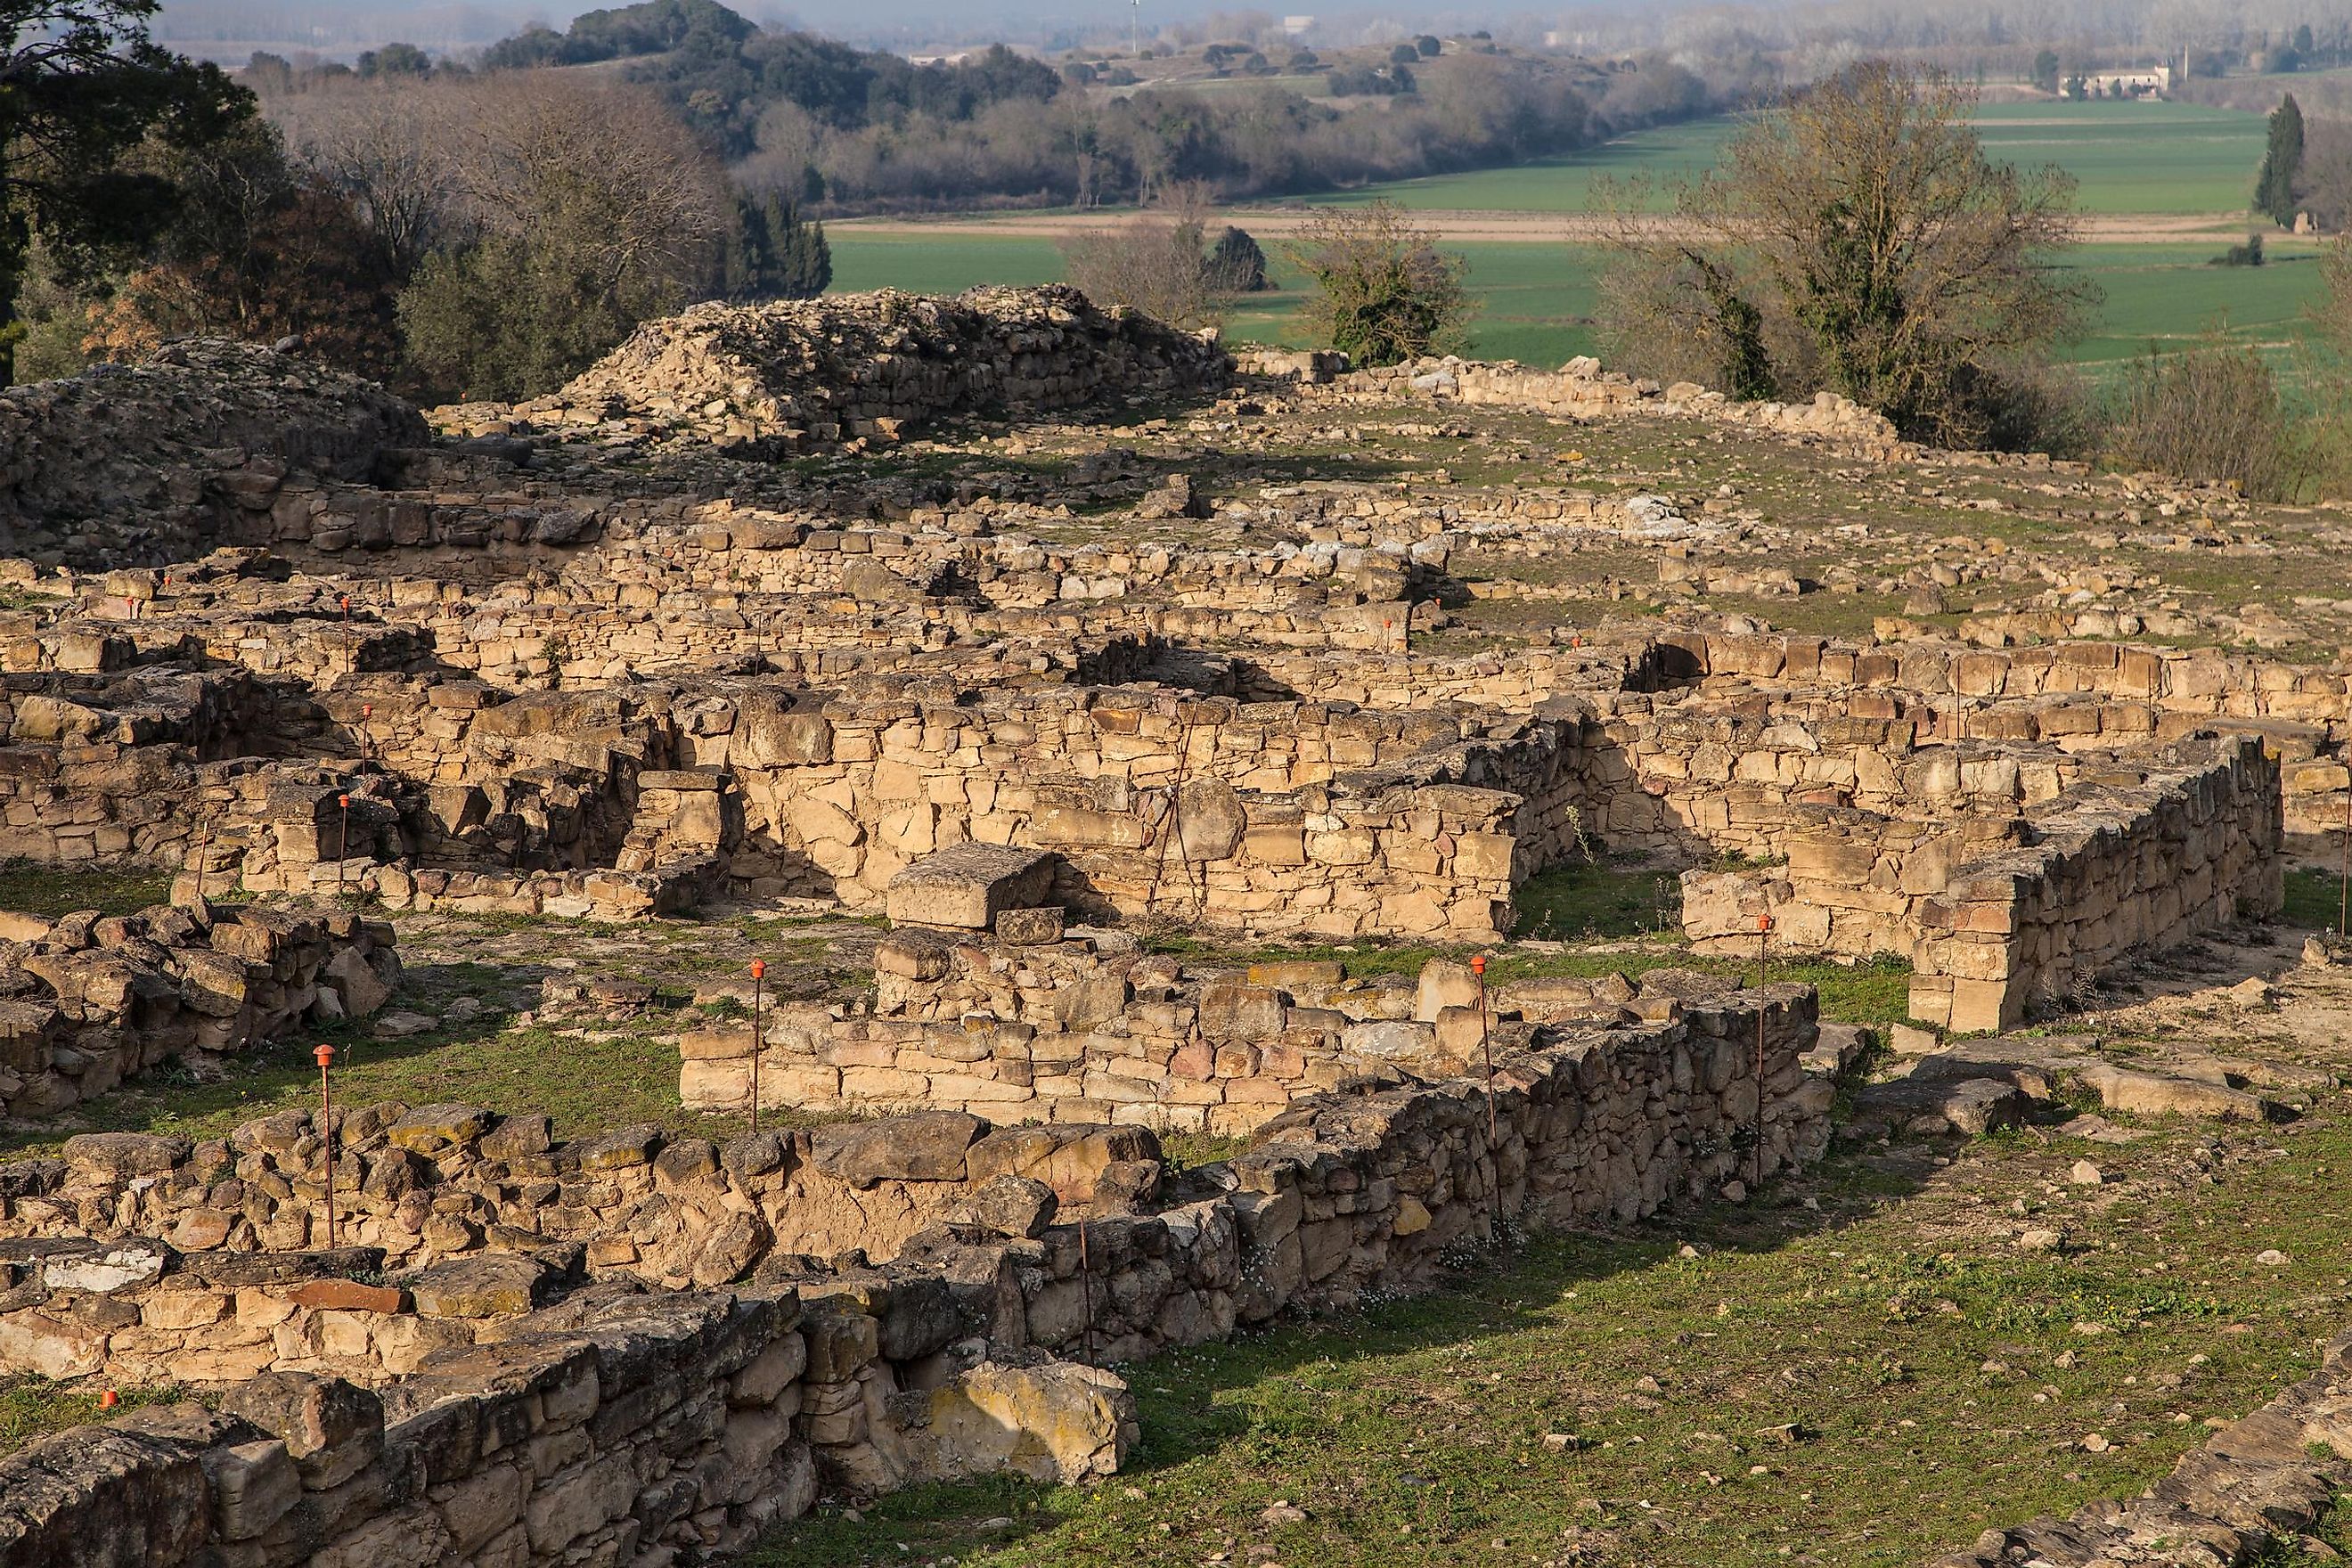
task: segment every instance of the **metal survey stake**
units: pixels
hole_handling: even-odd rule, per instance
[[[1501,1179],[1498,1121],[1494,1084],[1494,1070],[1486,982],[1486,954],[1473,954],[1470,963],[1478,989],[1481,1041],[1488,1127],[1488,1156],[1490,1166],[1490,1222],[1498,1238],[1501,1232]]]
[[[756,1134],[759,1130],[760,1098],[760,1059],[762,1047],[761,1027],[761,1008],[765,966],[764,960],[756,959],[751,962],[750,972],[754,982],[752,1035],[750,1079],[751,1110],[750,1115],[751,1132]]]
[[[344,890],[348,851],[348,819],[350,797],[348,793],[339,794],[340,824],[337,863],[338,868],[338,892],[340,897]]]
[[[331,1112],[330,1071],[335,1054],[334,1047],[322,1041],[314,1049],[313,1055],[320,1074],[320,1126],[323,1145],[324,1167],[324,1199],[328,1248],[336,1247],[336,1217],[333,1185],[334,1142]]]
[[[1766,912],[1758,916],[1759,945],[1756,1070],[1758,1097],[1752,1160],[1751,1188],[1760,1187],[1764,1137],[1766,1050],[1766,1025],[1769,1000],[1763,994],[1767,980],[1768,950],[1770,916]]]

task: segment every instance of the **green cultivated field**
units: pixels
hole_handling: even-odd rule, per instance
[[[2272,261],[2258,269],[2207,265],[2212,251],[2200,246],[2099,246],[2084,247],[2076,258],[2082,269],[2105,294],[2094,331],[2072,349],[2072,358],[2087,365],[2109,364],[2142,353],[2151,343],[2168,348],[2210,331],[2283,353],[2305,335],[2304,314],[2324,293],[2316,250],[2273,246]]]
[[[2072,358],[2092,367],[2113,365],[2154,343],[2171,346],[2218,326],[2232,338],[2282,350],[2299,336],[2301,313],[2321,292],[2315,252],[2274,245],[2272,263],[2261,268],[2227,268],[2206,264],[2222,245],[2213,244],[2081,247],[2074,260],[2105,296],[2092,333],[2073,348]],[[1477,355],[1548,366],[1597,348],[1591,327],[1599,256],[1591,247],[1533,242],[1464,244],[1450,247],[1468,258],[1470,286],[1484,304],[1472,333]],[[837,289],[894,287],[919,292],[950,292],[980,283],[1038,283],[1061,277],[1060,254],[1047,238],[955,236],[931,240],[873,237],[844,230],[832,236]],[[1276,255],[1275,275],[1284,289],[1246,300],[1228,322],[1229,338],[1304,346],[1297,275]]]
[[[2225,215],[2244,212],[2266,140],[2263,115],[2171,102],[1986,105],[1978,117],[1989,155],[2025,166],[2056,163],[2076,175],[2080,207],[2089,214]],[[1586,152],[1512,167],[1395,182],[1311,200],[1349,205],[1381,197],[1416,209],[1570,213],[1584,211],[1595,179],[1653,174],[1663,183],[1711,167],[1737,121],[1720,118],[1643,132]]]

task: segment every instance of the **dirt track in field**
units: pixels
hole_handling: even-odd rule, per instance
[[[902,216],[829,220],[827,229],[838,234],[882,238],[1009,237],[1056,239],[1118,227],[1136,216],[1134,209],[1118,208],[1087,213],[1052,212],[911,217]],[[1608,219],[1591,214],[1415,209],[1412,218],[1444,239],[1457,242],[1591,242],[1604,237],[1611,226]],[[2080,220],[2079,237],[2085,242],[2107,244],[2208,244],[2245,230],[2242,215],[2197,216],[2091,215]],[[1258,235],[1283,236],[1297,232],[1313,218],[1315,210],[1298,203],[1276,205],[1244,205],[1227,208],[1222,216]],[[2274,242],[2282,247],[2298,243],[2283,235]]]

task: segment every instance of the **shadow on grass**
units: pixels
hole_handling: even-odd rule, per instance
[[[654,1010],[635,1018],[560,1020],[514,1027],[516,1014],[493,999],[520,980],[536,982],[545,966],[457,963],[418,965],[404,976],[400,992],[374,1019],[299,1028],[223,1060],[205,1077],[176,1062],[167,1063],[46,1122],[0,1131],[0,1156],[53,1148],[78,1131],[141,1131],[199,1139],[223,1137],[245,1121],[287,1110],[316,1107],[320,1083],[311,1048],[320,1041],[335,1045],[334,1093],[338,1104],[470,1102],[503,1112],[539,1110],[552,1116],[559,1138],[641,1122],[722,1140],[740,1130],[740,1120],[686,1111],[677,1101],[677,1051],[667,1039],[682,1023],[675,1013]],[[417,1008],[445,1015],[441,1026],[404,1037],[378,1037],[374,1027],[389,1014]],[[481,1009],[468,1016],[446,1016],[460,997],[473,997]]]

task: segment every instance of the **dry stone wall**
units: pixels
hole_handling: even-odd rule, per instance
[[[338,1129],[359,1231],[389,1209],[433,1224],[483,1203],[516,1232],[443,1230],[449,1255],[376,1284],[382,1248],[312,1251],[307,1217],[331,1152],[304,1114],[266,1119],[214,1149],[127,1134],[74,1139],[61,1159],[0,1165],[0,1227],[23,1239],[0,1245],[0,1358],[95,1375],[171,1361],[233,1380],[210,1411],[181,1405],[75,1430],[0,1461],[0,1564],[364,1562],[389,1552],[468,1563],[543,1563],[729,1552],[810,1507],[820,1488],[866,1496],[914,1482],[1007,1471],[1065,1482],[1115,1470],[1137,1433],[1123,1384],[1091,1365],[1223,1336],[1239,1324],[1425,1284],[1465,1247],[1533,1226],[1620,1220],[1772,1174],[1825,1147],[1830,1089],[1799,1066],[1816,1034],[1810,990],[1713,994],[1697,977],[1657,973],[1613,1024],[1506,1042],[1495,1077],[1318,1092],[1297,1101],[1236,1160],[1191,1173],[1167,1191],[1149,1133],[1134,1129],[1001,1128],[954,1112],[713,1145],[640,1129],[551,1145],[544,1121],[453,1107],[346,1112]],[[877,1270],[856,1252],[822,1265],[758,1234],[752,1194],[780,1191],[800,1164],[870,1199],[894,1184],[936,1215]],[[751,1285],[648,1294],[632,1273],[664,1266],[639,1248],[681,1237],[677,1261],[751,1275]],[[184,1251],[152,1234],[230,1211],[210,1248]],[[604,1225],[584,1242],[555,1242],[549,1222],[599,1202]]]
[[[880,1349],[880,1323],[850,1291],[810,1300],[781,1288],[752,1292],[610,1293],[518,1320],[509,1340],[444,1349],[380,1393],[313,1373],[270,1372],[228,1389],[215,1412],[192,1404],[139,1412],[105,1426],[79,1427],[0,1461],[0,1563],[160,1568],[232,1562],[276,1565],[433,1561],[477,1566],[674,1560],[741,1551],[765,1529],[808,1511],[821,1487],[864,1491],[1004,1471],[1069,1481],[1111,1469],[1135,1433],[1131,1405],[1117,1378],[1081,1365],[901,1364]]]
[[[1269,963],[1237,975],[1189,975],[1177,959],[1147,954],[1119,931],[1074,932],[1060,940],[1058,921],[1047,921],[1042,940],[1011,942],[971,932],[901,928],[878,947],[871,1010],[787,1002],[776,1007],[758,1041],[748,1026],[691,1032],[681,1040],[680,1099],[688,1107],[721,1111],[749,1106],[756,1053],[762,1105],[868,1111],[943,1107],[1060,1123],[1111,1122],[1221,1135],[1248,1134],[1300,1099],[1367,1076],[1464,1074],[1478,1060],[1485,1029],[1476,979],[1463,963],[1433,960],[1416,980],[1393,975],[1350,981],[1338,962]],[[1525,996],[1498,991],[1501,1037],[1515,1044],[1575,1019],[1615,1018],[1637,993],[1622,978],[1551,982]]]
[[[89,910],[54,922],[16,915],[0,916],[0,1113],[26,1119],[55,1115],[163,1062],[231,1054],[300,1025],[371,1015],[388,999],[401,973],[390,926],[350,915],[249,907],[236,910],[159,906],[131,916],[103,918]]]
[[[1909,1005],[1913,1017],[1963,1032],[2000,1029],[2019,1021],[2035,1003],[2067,998],[2131,951],[2160,952],[2241,918],[2274,914],[2283,902],[2277,765],[2251,736],[2219,742],[2205,765],[2077,788],[2028,819],[2030,840],[2020,847],[1959,866],[1943,892],[1922,908]]]

